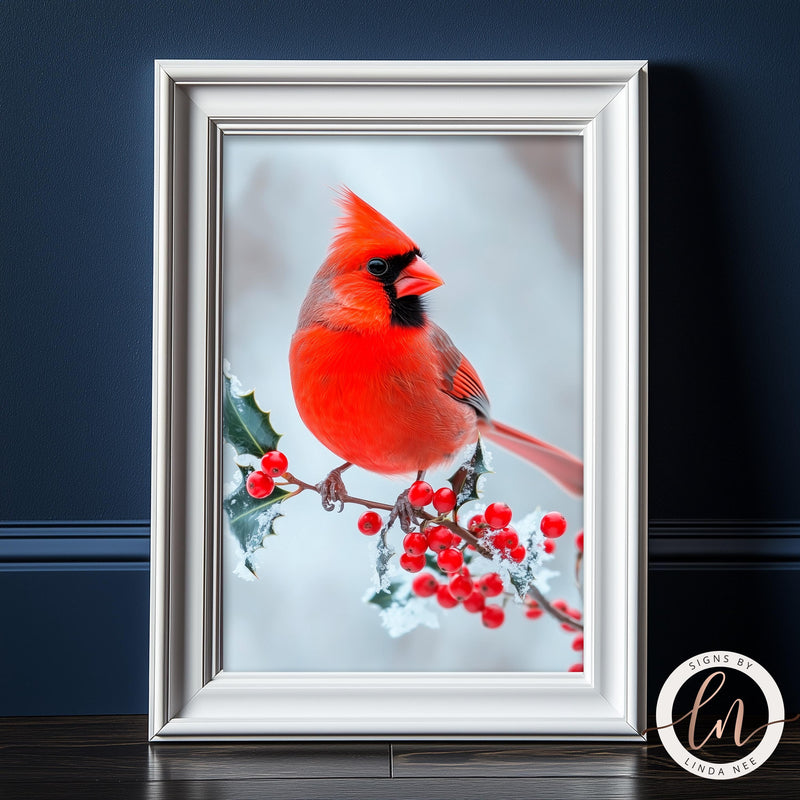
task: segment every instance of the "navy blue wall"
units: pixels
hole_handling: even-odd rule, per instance
[[[799,4],[793,0],[622,2],[260,2],[61,2],[8,0],[0,5],[3,169],[0,216],[3,233],[0,332],[2,351],[0,476],[0,601],[5,651],[24,655],[0,664],[0,687],[23,679],[28,689],[11,697],[0,688],[0,713],[118,712],[146,710],[146,539],[149,514],[153,60],[157,58],[464,59],[649,59],[651,66],[651,358],[650,493],[656,577],[650,599],[653,639],[676,617],[676,588],[704,562],[726,598],[728,618],[760,623],[759,639],[747,639],[746,626],[730,626],[731,636],[701,645],[746,649],[780,674],[799,654],[775,642],[788,631],[775,612],[772,630],[753,611],[753,590],[781,585],[775,604],[797,604],[800,503],[795,455],[800,449],[800,361],[796,353],[800,207]],[[737,554],[720,555],[730,537],[712,521],[745,520],[733,532]],[[73,666],[89,662],[96,667],[82,681]],[[667,667],[684,653],[664,648]],[[660,680],[661,656],[653,659],[653,683]]]

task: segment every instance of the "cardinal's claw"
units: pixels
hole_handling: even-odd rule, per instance
[[[352,464],[346,463],[330,472],[324,479],[315,486],[320,495],[323,509],[327,511],[333,511],[337,502],[339,503],[339,512],[343,511],[345,500],[347,497],[347,491],[342,478],[340,474]]]
[[[390,513],[387,524],[387,529],[391,527],[395,521],[399,521],[401,529],[405,533],[409,533],[416,523],[416,510],[409,501],[408,496],[408,490],[405,491],[399,495]]]

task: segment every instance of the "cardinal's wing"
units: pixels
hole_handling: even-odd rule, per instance
[[[490,406],[487,394],[475,369],[455,345],[445,331],[429,322],[431,342],[440,358],[441,378],[442,382],[441,389],[447,394],[457,400],[473,407],[480,417],[488,419]]]

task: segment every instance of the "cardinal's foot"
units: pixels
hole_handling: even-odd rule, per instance
[[[323,509],[327,511],[331,511],[335,509],[335,504],[339,502],[339,513],[343,510],[345,500],[348,495],[341,474],[341,473],[352,465],[348,462],[333,470],[329,473],[327,477],[320,482],[315,487],[319,492]]]
[[[417,522],[416,515],[417,511],[408,499],[408,490],[405,491],[399,495],[391,511],[388,519],[387,528],[391,526],[395,521],[399,521],[400,527],[404,533],[409,533]]]

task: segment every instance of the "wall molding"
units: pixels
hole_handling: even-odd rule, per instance
[[[150,521],[48,521],[0,522],[0,571],[54,570],[129,569],[149,569],[150,541]]]
[[[651,520],[649,524],[649,563],[651,569],[800,569],[800,521],[792,520],[761,521],[739,520]]]
[[[649,561],[651,569],[679,569],[683,570],[712,569],[800,569],[800,520],[755,521],[733,520],[670,520],[662,519],[649,522]],[[80,569],[149,569],[150,525],[149,520],[124,520],[118,521],[46,521],[0,522],[0,571]]]

